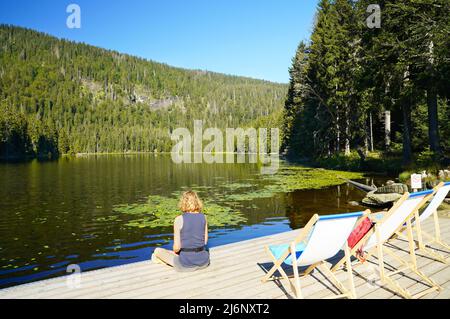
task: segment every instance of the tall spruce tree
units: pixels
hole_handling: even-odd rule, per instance
[[[302,147],[305,141],[303,136],[304,130],[304,110],[305,92],[306,94],[305,85],[307,82],[308,50],[307,45],[302,41],[299,45],[292,61],[292,65],[289,70],[290,80],[288,92],[283,115],[283,138],[282,149],[284,149],[291,155],[298,156],[305,151]]]
[[[328,155],[340,151],[341,137],[341,113],[335,93],[338,88],[337,66],[338,60],[338,46],[335,31],[337,20],[335,13],[329,0],[323,0],[319,3],[315,26],[311,38],[310,52],[308,60],[309,64],[307,79],[308,100],[306,102],[308,108],[312,109],[310,115],[314,114],[314,117],[308,121],[309,125],[309,129],[313,134],[314,151],[316,155],[321,156]]]

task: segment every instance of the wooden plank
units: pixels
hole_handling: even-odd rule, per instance
[[[0,298],[144,298],[293,298],[290,285],[284,280],[280,280],[281,287],[275,282],[261,283],[264,272],[257,263],[263,264],[268,267],[272,265],[271,261],[264,251],[264,245],[271,244],[288,243],[296,237],[300,230],[281,233],[217,247],[211,249],[211,266],[199,273],[178,273],[162,265],[156,265],[148,261],[82,273],[82,287],[78,289],[69,289],[66,284],[66,276],[0,290]],[[423,298],[449,298],[450,266],[436,262],[416,251],[419,268],[445,288],[442,292],[429,294]],[[314,274],[301,278],[302,292],[306,298],[320,298],[331,297],[339,291],[318,270]],[[354,277],[357,298],[394,298],[397,296],[384,288],[377,287],[372,290],[369,286],[364,275]],[[406,277],[398,273],[394,278],[414,293],[420,290],[423,285],[407,278],[411,274],[406,272]],[[444,241],[450,242],[450,219],[440,218],[441,234]],[[397,239],[393,242],[395,251],[402,256],[408,256],[408,242]],[[427,221],[422,225],[423,231],[434,232],[434,224]],[[347,273],[341,270],[335,276],[346,285],[347,281]],[[397,265],[389,256],[385,256],[385,263]],[[355,273],[360,273],[357,266]]]
[[[235,261],[237,257],[242,261],[246,260],[253,262],[255,257],[261,249],[260,243],[261,241],[242,245],[243,248],[234,250],[227,251],[221,254],[217,254],[213,248],[211,251],[211,258],[212,262],[210,267],[192,276],[192,274],[178,273],[166,267],[165,266],[166,274],[171,275],[164,278],[157,277],[155,281],[145,281],[139,280],[137,282],[125,282],[123,289],[110,290],[103,292],[102,297],[109,297],[118,290],[122,293],[132,293],[137,289],[142,289],[147,291],[149,287],[154,287],[161,288],[164,283],[180,286],[180,279],[184,282],[189,280],[193,283],[201,282],[202,279],[209,276],[212,274],[215,276],[224,271],[229,272],[240,268]],[[275,239],[269,238],[267,243],[273,243]],[[82,297],[89,297],[89,295],[85,295]],[[188,287],[193,288],[190,284]],[[233,267],[231,270],[228,268]],[[246,257],[242,257],[243,254]]]
[[[95,286],[105,282],[111,282],[139,277],[144,273],[149,273],[149,275],[158,278],[166,277],[175,273],[172,269],[162,265],[156,265],[148,261],[134,264],[108,268],[101,270],[91,271],[82,273],[83,283],[82,288]],[[76,293],[82,290],[68,291],[65,277],[52,279],[6,289],[0,292],[0,299],[3,293],[8,293],[12,297],[19,298],[27,297],[29,293],[43,298],[61,294],[61,289],[67,293]],[[278,237],[273,235],[250,240],[248,241],[221,246],[211,250],[212,257],[216,262],[223,258],[231,257],[235,255],[246,254],[257,248],[262,244],[269,244],[278,241],[282,241],[291,236],[295,235],[296,231],[285,233]],[[240,245],[243,249],[237,249]],[[228,248],[233,246],[235,249]]]

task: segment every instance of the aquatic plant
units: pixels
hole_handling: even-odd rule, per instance
[[[326,187],[335,186],[345,183],[344,179],[359,179],[363,177],[362,173],[328,170],[317,168],[311,168],[300,166],[293,166],[282,164],[277,174],[271,175],[263,175],[259,178],[263,184],[257,189],[253,189],[245,192],[241,189],[252,184],[244,183],[242,187],[237,187],[238,183],[233,183],[233,189],[239,189],[239,193],[229,194],[223,194],[218,196],[219,200],[234,201],[249,201],[261,198],[270,198],[279,193],[288,193],[296,190],[309,189],[320,189]]]
[[[359,179],[363,177],[363,173],[348,172],[344,171],[328,170],[317,168],[310,168],[290,166],[286,166],[281,168],[277,174],[271,177],[265,177],[268,179],[272,179],[276,188],[280,189],[280,192],[290,192],[295,190],[308,189],[320,189],[325,187],[336,186],[344,183],[344,179]]]
[[[132,217],[124,224],[129,227],[147,228],[172,227],[175,217],[179,215],[178,201],[183,191],[191,189],[199,193],[201,198],[205,199],[204,204],[204,212],[207,216],[209,225],[213,227],[235,226],[247,221],[240,211],[241,208],[251,209],[256,207],[250,202],[257,199],[271,198],[280,193],[288,193],[296,190],[307,189],[318,189],[326,187],[339,185],[346,182],[342,179],[358,179],[364,176],[360,173],[348,172],[289,165],[282,163],[277,174],[271,175],[256,175],[252,178],[237,182],[230,183],[226,180],[220,180],[215,186],[205,186],[193,185],[189,188],[184,187],[168,196],[150,195],[145,203],[116,205],[113,212]],[[103,220],[113,220],[111,217]]]
[[[114,212],[135,217],[128,221],[125,225],[129,227],[148,228],[169,227],[173,227],[173,222],[176,216],[180,215],[180,211],[178,209],[178,200],[177,198],[154,195],[150,195],[146,203],[127,205],[119,205],[114,207]],[[209,202],[205,202],[205,208],[203,212],[207,216],[209,227],[235,226],[247,220],[239,211],[236,211],[228,207]]]
[[[246,183],[228,183],[230,184],[225,184],[221,186],[223,187],[230,190],[239,190],[243,188],[250,188],[258,185],[254,184]]]

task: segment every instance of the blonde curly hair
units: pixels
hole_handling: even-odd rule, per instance
[[[183,193],[179,203],[179,209],[183,212],[190,212],[194,213],[194,212],[198,213],[202,211],[203,209],[203,204],[196,192],[192,191],[187,191]]]

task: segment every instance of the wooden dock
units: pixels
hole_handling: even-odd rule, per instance
[[[289,284],[283,280],[261,283],[261,279],[272,264],[263,249],[264,245],[286,243],[293,239],[298,234],[298,230],[222,246],[211,249],[211,266],[205,270],[194,273],[178,273],[169,267],[147,261],[82,273],[80,287],[71,289],[67,282],[67,277],[60,277],[0,290],[0,298],[133,298],[181,298],[204,299],[214,298],[225,299],[266,299],[293,298]],[[368,262],[354,268],[357,298],[379,298],[386,299],[399,297],[377,283],[376,258],[371,258]],[[450,266],[426,257],[418,252],[418,265],[423,272],[444,288],[441,292],[433,292],[423,298],[450,299]],[[301,280],[303,294],[305,298],[323,298],[332,297],[337,290],[318,270]],[[418,281],[409,273],[400,273],[395,277],[401,285],[413,293],[425,290],[428,286]],[[440,218],[442,238],[450,244],[450,219]],[[401,255],[407,256],[407,242],[397,239],[392,242],[392,247]],[[432,231],[433,225],[431,218],[423,226],[424,230]],[[395,267],[396,263],[391,258],[386,258],[387,264]],[[345,280],[347,274],[341,270],[337,276]],[[444,256],[449,257],[449,252],[440,251]]]

